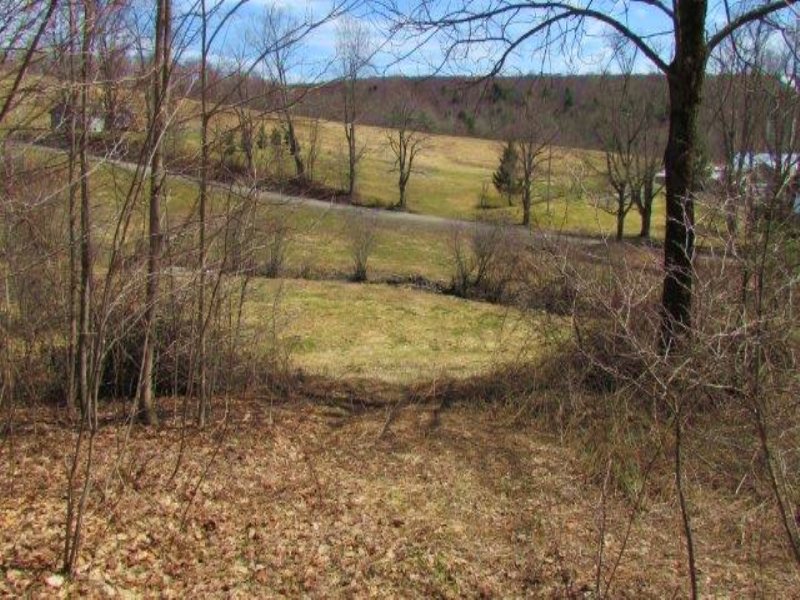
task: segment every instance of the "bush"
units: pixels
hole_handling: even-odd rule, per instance
[[[352,280],[356,282],[362,282],[367,280],[367,269],[369,257],[373,251],[377,240],[377,215],[369,214],[357,209],[346,216],[346,231],[353,267]]]
[[[509,286],[517,276],[517,264],[518,252],[513,243],[511,232],[504,223],[498,221],[489,223],[483,222],[476,222],[469,231],[462,227],[456,227],[453,232],[451,249],[454,271],[451,281],[451,292],[461,297],[474,297],[496,302],[508,301]]]
[[[265,258],[263,271],[263,275],[269,278],[277,278],[282,274],[285,265],[287,253],[291,239],[291,229],[284,214],[279,214],[270,219],[265,232]]]

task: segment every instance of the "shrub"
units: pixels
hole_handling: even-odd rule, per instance
[[[352,280],[358,282],[367,281],[367,271],[368,261],[377,241],[377,217],[373,214],[368,214],[359,209],[347,214],[346,221],[346,230],[353,267]]]

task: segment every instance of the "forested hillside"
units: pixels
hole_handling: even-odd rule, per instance
[[[391,126],[391,107],[403,98],[412,98],[427,117],[430,128],[437,133],[501,139],[514,136],[514,128],[522,117],[525,100],[531,97],[540,109],[541,118],[555,124],[558,145],[575,148],[602,149],[603,143],[596,129],[607,121],[616,109],[611,102],[628,85],[628,95],[649,101],[662,126],[668,123],[668,101],[665,79],[660,75],[613,76],[609,75],[544,75],[527,77],[497,78],[430,77],[426,78],[371,78],[358,82],[358,91],[363,101],[360,123],[379,126]],[[723,152],[719,119],[715,115],[726,101],[729,79],[710,75],[707,82],[707,99],[701,115],[702,131],[705,136],[706,151],[710,158],[718,159]],[[334,120],[343,120],[343,82],[337,81],[306,90],[298,109],[309,115]]]

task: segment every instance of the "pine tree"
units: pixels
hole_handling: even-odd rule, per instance
[[[499,194],[507,200],[509,206],[513,205],[513,197],[519,194],[521,190],[519,171],[519,157],[515,142],[509,139],[504,147],[500,158],[500,162],[497,169],[493,174],[492,179],[495,187]]]

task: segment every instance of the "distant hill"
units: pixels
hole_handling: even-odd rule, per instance
[[[623,77],[591,75],[571,75],[509,78],[473,79],[452,77],[367,79],[359,82],[358,91],[362,107],[359,121],[368,125],[389,126],[392,107],[404,99],[413,98],[434,132],[441,133],[501,139],[513,133],[521,115],[521,106],[527,96],[531,96],[543,118],[553,119],[558,128],[558,144],[571,147],[598,148],[597,124],[608,117],[610,90],[622,88]],[[342,120],[343,83],[334,82],[308,91],[299,109],[304,114],[334,120]],[[665,125],[669,116],[665,80],[658,75],[634,76],[629,83],[635,94],[640,94],[653,102],[661,125]]]
[[[557,131],[556,143],[569,148],[599,149],[600,141],[597,130],[617,108],[615,102],[625,82],[623,76],[603,75],[545,75],[539,76],[486,78],[442,77],[408,78],[403,77],[369,78],[358,82],[359,111],[358,122],[366,125],[390,126],[392,108],[403,101],[412,100],[424,115],[430,131],[437,133],[497,139],[513,136],[523,117],[523,103],[529,99],[535,104],[537,115],[554,123]],[[297,103],[295,111],[306,116],[338,121],[343,119],[343,82],[333,81],[317,86],[295,86],[291,95]],[[654,118],[653,126],[665,133],[668,125],[669,110],[666,83],[662,75],[633,75],[627,82],[630,93],[650,104]],[[723,78],[709,74],[706,81],[705,101],[700,118],[700,130],[704,138],[704,151],[710,159],[720,159],[722,150],[720,128],[715,113],[719,105],[718,92]],[[275,106],[276,90],[259,79],[249,79],[246,104],[255,109],[268,110]],[[238,85],[235,79],[222,79],[219,92]],[[764,146],[757,138],[754,143],[757,149]],[[235,93],[231,99],[241,100]]]
[[[598,124],[608,120],[609,111],[614,110],[614,98],[623,86],[624,78],[620,76],[596,75],[548,75],[507,78],[467,78],[449,77],[405,78],[401,77],[364,79],[357,84],[362,106],[359,123],[380,126],[389,126],[392,107],[403,99],[413,99],[425,116],[432,131],[438,133],[500,139],[512,136],[522,117],[521,105],[526,96],[532,97],[542,118],[554,120],[558,133],[556,143],[568,147],[599,150]],[[719,91],[723,78],[708,74],[699,129],[704,137],[704,152],[712,161],[722,158],[722,139],[719,122],[715,116],[719,106]],[[633,75],[627,83],[633,94],[651,103],[656,120],[653,126],[663,128],[664,135],[668,126],[668,99],[665,78],[657,75]],[[298,110],[307,115],[333,120],[342,120],[342,82],[333,82],[319,87],[308,89]],[[763,132],[760,127],[753,144],[757,148],[764,148],[763,140],[757,137]]]

